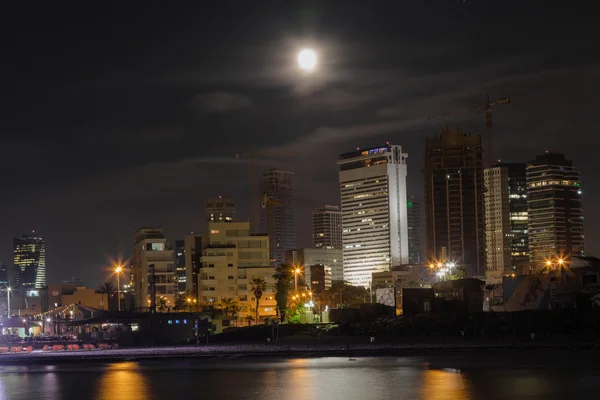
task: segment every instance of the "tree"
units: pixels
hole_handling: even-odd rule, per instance
[[[167,308],[168,301],[166,297],[164,296],[160,296],[157,300],[158,310],[161,311],[166,311],[168,307]]]
[[[321,297],[320,301],[328,303],[332,306],[344,308],[342,307],[358,308],[362,304],[368,302],[369,296],[369,291],[365,288],[361,286],[353,286],[345,282],[337,282],[332,285],[332,287],[324,292]]]
[[[264,278],[259,277],[257,278],[253,278],[250,283],[251,283],[251,290],[255,298],[256,303],[256,324],[258,324],[259,314],[259,302],[267,288],[267,284]]]
[[[237,302],[234,298],[230,297],[228,298],[222,298],[220,302],[219,302],[217,306],[224,312],[225,316],[229,316],[230,314],[232,315],[236,313],[238,307]]]
[[[290,265],[282,264],[276,268],[276,271],[273,277],[276,281],[276,294],[277,310],[282,320],[286,319],[285,318],[285,311],[287,308],[287,302],[290,288],[292,280],[292,272],[289,266]]]
[[[97,293],[104,294],[112,295],[116,290],[112,282],[108,281],[103,283],[98,286]]]
[[[190,289],[186,289],[183,293],[177,294],[175,297],[175,309],[183,309],[187,306],[188,310],[192,311],[191,310],[194,305],[197,304],[197,293]]]

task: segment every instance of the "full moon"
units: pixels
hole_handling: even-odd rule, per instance
[[[298,63],[300,68],[307,71],[312,71],[316,67],[317,61],[317,55],[314,50],[308,49],[304,49],[298,53]]]

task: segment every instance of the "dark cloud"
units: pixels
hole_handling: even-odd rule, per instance
[[[336,159],[340,153],[389,141],[401,145],[409,155],[409,193],[422,197],[422,160],[424,138],[440,133],[443,125],[460,125],[474,134],[484,133],[483,113],[473,112],[431,121],[428,117],[482,103],[487,93],[493,98],[511,96],[512,104],[494,108],[495,153],[505,161],[524,161],[547,149],[565,152],[581,170],[584,183],[588,251],[599,254],[600,231],[595,226],[600,214],[594,205],[600,203],[600,182],[594,172],[595,130],[599,123],[596,88],[600,85],[600,57],[595,50],[600,42],[592,16],[574,3],[533,1],[469,2],[443,0],[431,2],[382,1],[366,6],[363,1],[327,2],[223,2],[207,8],[202,4],[154,8],[120,4],[118,13],[108,7],[90,13],[86,4],[73,7],[56,5],[40,14],[17,4],[0,27],[0,40],[6,61],[0,65],[0,135],[1,190],[0,205],[0,261],[11,261],[11,238],[33,228],[47,237],[49,277],[56,281],[79,275],[93,285],[105,277],[100,267],[118,252],[130,255],[133,231],[139,226],[155,224],[164,226],[170,239],[175,240],[188,231],[203,231],[203,208],[206,198],[222,195],[236,199],[241,219],[250,217],[250,159],[234,157],[237,152],[256,152],[258,173],[272,166],[294,171],[300,246],[310,244],[309,217],[312,207],[339,202]],[[313,74],[301,74],[295,64],[296,51],[306,46],[315,47],[321,64]]]
[[[217,92],[209,93],[197,95],[193,100],[193,108],[215,113],[226,113],[247,108],[252,106],[252,101],[246,96],[236,93],[219,91]]]

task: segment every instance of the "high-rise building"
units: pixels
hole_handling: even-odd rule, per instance
[[[407,223],[408,237],[409,259],[409,264],[422,264],[421,226],[421,203],[414,198],[414,196],[409,196],[407,203]]]
[[[313,210],[312,217],[312,226],[313,246],[319,248],[342,249],[342,223],[341,212],[339,206],[325,205],[324,207]]]
[[[453,130],[444,128],[441,136],[426,139],[425,161],[424,166],[427,249],[427,262],[452,262],[461,269],[466,277],[483,277],[485,273],[484,265],[485,261],[484,249],[483,170],[481,136],[474,136],[466,134],[460,129]]]
[[[231,200],[219,197],[216,199],[210,199],[206,201],[205,209],[206,217],[206,222],[233,222],[236,212],[236,207],[235,203]]]
[[[340,169],[339,176],[341,197],[344,279],[353,285],[369,287],[373,272],[389,271],[391,267],[408,263],[409,257],[408,247],[406,177],[407,173],[407,154],[402,152],[401,146],[387,144],[386,146],[355,151],[341,155],[338,164]]]
[[[285,262],[284,254],[286,250],[292,249],[296,248],[296,230],[295,199],[293,194],[292,183],[293,172],[271,169],[262,174],[260,195],[263,206],[261,213],[261,232],[268,232],[270,237],[270,245],[272,261],[275,265],[279,265]],[[269,218],[269,209],[271,215]]]
[[[264,234],[251,234],[249,222],[214,223],[209,222],[207,235],[203,240],[203,248],[200,267],[198,292],[200,300],[205,303],[218,305],[223,299],[230,298],[235,299],[241,308],[240,317],[255,316],[256,300],[252,288],[252,282],[254,278],[264,279],[268,286],[259,299],[258,310],[259,318],[276,316],[275,281],[273,277],[275,270],[270,264],[269,251],[269,237]]]
[[[329,279],[334,282],[340,282],[344,280],[343,249],[313,248],[301,248],[286,251],[286,259],[291,265],[300,269],[302,276],[299,277],[299,281],[310,287],[311,281],[311,275],[310,266],[315,265],[324,265],[329,271],[330,276]]]
[[[490,283],[500,283],[503,274],[508,273],[524,274],[528,272],[529,259],[528,238],[528,220],[526,174],[526,163],[498,163],[492,168],[484,169],[484,204],[486,251],[486,280]]]
[[[198,293],[198,275],[201,263],[200,259],[202,255],[202,235],[197,235],[192,233],[184,236],[184,241],[185,269],[186,281],[185,289],[194,293]]]
[[[9,277],[8,268],[6,264],[0,262],[0,287],[4,287],[9,286]]]
[[[486,257],[486,283],[498,284],[502,282],[502,277],[504,273],[511,270],[511,257],[509,232],[510,232],[508,181],[508,169],[501,166],[495,166],[495,167],[484,169],[484,210]]]
[[[43,237],[36,236],[35,234],[25,234],[18,238],[13,238],[13,258],[14,264],[13,277],[14,283],[17,288],[30,289],[41,289],[47,287],[46,275],[45,242]]]
[[[174,261],[174,252],[171,245],[166,239],[162,228],[142,228],[134,233],[134,250],[131,274],[131,280],[134,288],[136,308],[148,308],[151,304],[152,285],[154,288],[156,307],[174,307],[175,295],[178,291],[177,276]]]
[[[176,240],[175,243],[175,265],[178,285],[177,292],[181,295],[186,289],[186,281],[185,244],[184,240]]]
[[[531,269],[540,269],[544,267],[546,260],[554,260],[558,257],[566,257],[578,255],[582,255],[584,250],[584,236],[581,188],[579,172],[563,154],[547,153],[538,156],[527,164],[528,226]]]
[[[529,248],[528,213],[526,167],[526,163],[507,163],[502,165],[508,169],[508,186],[510,230],[509,230],[512,272],[520,274],[526,274],[529,270]]]

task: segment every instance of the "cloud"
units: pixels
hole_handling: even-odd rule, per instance
[[[227,113],[251,107],[253,104],[249,97],[236,93],[230,92],[219,91],[215,92],[197,95],[192,101],[193,107],[210,113]]]

